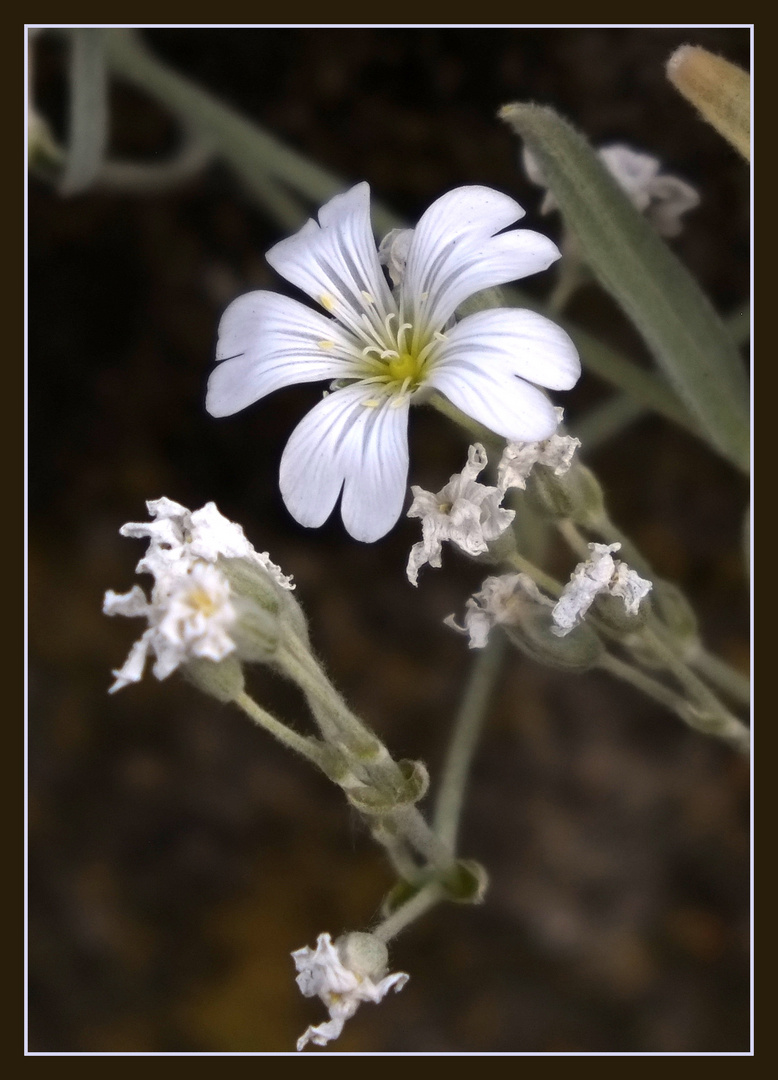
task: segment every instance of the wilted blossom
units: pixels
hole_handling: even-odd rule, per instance
[[[620,143],[599,149],[597,153],[610,173],[629,197],[635,207],[648,218],[660,235],[671,237],[678,235],[682,228],[681,216],[699,204],[700,198],[695,189],[678,177],[660,173],[661,162],[653,156],[635,151]],[[525,147],[523,151],[523,162],[528,178],[537,185],[547,187],[541,167],[530,151]],[[543,214],[556,209],[557,204],[551,192],[547,191],[540,209]]]
[[[517,625],[520,620],[520,605],[528,603],[551,607],[553,602],[541,592],[530,577],[523,573],[486,577],[480,590],[467,600],[463,626],[458,625],[453,615],[446,617],[444,623],[454,629],[469,636],[469,648],[483,648],[487,643],[490,630],[495,625]]]
[[[451,476],[449,482],[437,493],[428,492],[418,486],[412,486],[414,500],[406,516],[422,518],[422,541],[412,546],[407,567],[407,575],[412,584],[416,585],[419,570],[426,562],[435,567],[441,567],[442,542],[451,541],[472,557],[488,551],[489,543],[497,538],[509,527],[515,515],[514,511],[504,509],[500,505],[504,492],[499,488],[479,483],[476,478],[489,462],[484,447],[477,442],[469,448],[467,463],[461,472]]]
[[[109,692],[113,692],[141,679],[149,652],[156,657],[152,672],[161,681],[187,661],[198,657],[219,662],[236,649],[229,632],[237,616],[230,600],[230,587],[226,577],[214,566],[200,560],[187,565],[183,560],[170,566],[164,575],[156,578],[150,601],[136,584],[128,593],[119,595],[110,590],[106,594],[103,607],[104,614],[147,618],[148,628],[133,646],[123,668],[113,672],[116,679]]]
[[[275,245],[266,255],[271,267],[319,303],[323,313],[284,295],[259,290],[238,298],[227,308],[219,327],[217,366],[210,376],[205,408],[216,418],[236,413],[276,390],[297,383],[330,381],[330,390],[293,431],[280,462],[280,486],[283,499],[294,518],[309,528],[323,525],[341,496],[341,513],[346,530],[359,541],[374,542],[390,530],[401,513],[407,490],[409,406],[439,392],[459,409],[505,439],[528,441],[549,438],[556,426],[555,408],[539,388],[569,390],[581,375],[578,354],[569,336],[551,321],[531,310],[501,308],[479,311],[456,321],[456,310],[473,294],[544,270],[559,257],[559,250],[547,237],[526,229],[503,231],[525,214],[521,206],[508,196],[480,185],[458,188],[442,196],[423,214],[416,228],[391,235],[378,253],[371,228],[368,183],[361,183],[330,200],[299,232]],[[381,260],[397,286],[390,289]]]
[[[555,475],[562,475],[570,468],[575,451],[580,445],[580,440],[571,436],[559,435],[556,432],[547,439],[537,442],[508,442],[497,468],[498,486],[503,492],[511,488],[525,489],[527,479],[536,463],[552,469]],[[562,408],[556,408],[558,423],[562,423],[563,413]]]
[[[318,936],[316,950],[304,947],[292,953],[298,974],[295,980],[305,997],[318,996],[329,1010],[330,1020],[319,1025],[309,1027],[297,1042],[297,1051],[302,1050],[309,1041],[321,1046],[337,1038],[341,1033],[346,1020],[353,1016],[362,1002],[379,1003],[391,988],[398,992],[410,978],[405,972],[387,974],[388,953],[385,944],[373,935],[365,933],[353,933],[345,935],[333,944],[329,933],[323,933]]]
[[[587,560],[578,564],[552,611],[553,633],[560,637],[566,635],[582,620],[597,596],[606,593],[623,599],[627,614],[633,615],[637,613],[640,602],[652,588],[652,582],[642,578],[625,563],[614,559],[611,553],[620,550],[621,545],[617,543],[609,545],[589,543],[590,555]]]
[[[149,655],[155,656],[153,674],[161,681],[179,667],[194,659],[222,660],[237,649],[231,631],[238,617],[229,580],[218,566],[219,559],[245,559],[259,567],[275,587],[288,590],[295,587],[265,553],[256,552],[245,536],[241,527],[222,516],[212,501],[194,513],[167,497],[146,502],[153,522],[125,524],[120,530],[121,535],[149,539],[148,549],[136,567],[137,573],[149,573],[154,579],[149,599],[137,584],[127,594],[106,593],[103,608],[104,614],[146,618],[147,630],[133,646],[123,667],[114,672],[113,692],[141,679]]]

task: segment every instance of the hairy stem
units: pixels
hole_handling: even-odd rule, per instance
[[[492,633],[487,646],[479,652],[472,665],[458,714],[455,720],[436,803],[433,824],[434,830],[443,842],[455,851],[466,786],[470,767],[506,649],[506,639],[502,633]]]

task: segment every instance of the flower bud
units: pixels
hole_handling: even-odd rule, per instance
[[[544,517],[557,518],[568,518],[581,525],[592,525],[601,519],[604,511],[604,498],[601,486],[593,472],[578,461],[574,461],[569,470],[558,476],[551,468],[539,465],[534,469],[528,482],[527,493],[534,508]]]
[[[386,972],[388,965],[388,950],[386,944],[374,935],[366,932],[350,932],[337,939],[334,943],[344,966],[357,975],[377,981]]]
[[[224,703],[233,702],[244,690],[244,681],[241,664],[233,653],[221,660],[215,661],[199,658],[193,658],[181,666],[181,671],[187,680],[200,690]]]
[[[699,639],[698,624],[697,618],[688,600],[678,586],[666,580],[654,578],[651,605],[654,613],[674,638],[685,653],[696,645]]]
[[[589,625],[581,624],[562,637],[555,633],[550,610],[546,607],[525,605],[521,610],[521,620],[514,625],[504,627],[506,634],[515,646],[539,663],[569,671],[585,671],[595,666],[604,652],[604,647],[597,633]]]

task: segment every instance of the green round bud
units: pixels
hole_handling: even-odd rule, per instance
[[[649,604],[644,601],[640,604],[637,611],[633,614],[627,611],[622,597],[604,593],[595,598],[592,611],[608,630],[619,636],[640,630],[649,617]]]
[[[680,588],[676,585],[660,578],[654,578],[650,608],[676,640],[686,648],[695,645],[699,639],[698,621],[694,611]]]
[[[528,606],[522,609],[521,623],[504,627],[505,632],[514,645],[537,662],[571,672],[588,670],[596,665],[603,655],[604,647],[597,633],[589,626],[583,623],[576,627],[564,636],[559,636],[552,631],[551,608]]]
[[[584,526],[599,521],[604,513],[604,496],[599,482],[593,472],[575,459],[566,472],[558,476],[549,467],[539,464],[534,468],[527,482],[527,497],[534,509],[544,518],[568,518]]]
[[[337,939],[334,943],[344,966],[356,974],[377,981],[382,977],[388,966],[388,950],[386,944],[374,935],[366,932],[350,932]]]
[[[441,883],[446,890],[447,898],[458,903],[478,904],[483,902],[488,884],[488,875],[483,866],[474,860],[467,860],[459,859],[452,870],[441,879]]]

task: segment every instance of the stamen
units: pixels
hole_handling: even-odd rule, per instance
[[[322,340],[317,343],[320,348],[324,350],[330,350],[335,348],[335,342],[330,340]]]
[[[336,306],[334,298],[330,295],[325,293],[320,295],[319,302],[327,311],[332,312]]]
[[[380,359],[388,359],[390,358],[399,359],[400,355],[399,351],[393,350],[385,350],[380,353]]]
[[[404,344],[405,338],[405,331],[414,329],[413,328],[412,324],[407,322],[402,322],[398,328],[397,335],[398,349],[402,352],[407,351]]]
[[[421,365],[435,348],[439,342],[432,340],[417,353],[417,362]]]
[[[368,292],[362,289],[361,293],[362,297],[366,300],[366,302],[372,305],[375,305],[375,300],[373,296]]]
[[[393,398],[389,405],[390,408],[397,408],[403,405],[408,396],[407,391],[409,386],[412,381],[410,377],[406,377],[403,382],[399,390]]]

